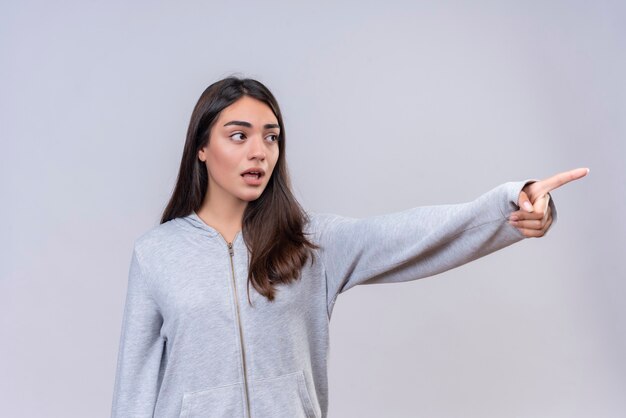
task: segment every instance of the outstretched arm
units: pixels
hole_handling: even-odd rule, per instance
[[[484,256],[521,240],[528,236],[523,229],[536,228],[536,225],[524,224],[521,229],[509,223],[509,216],[515,214],[525,221],[546,219],[541,227],[544,233],[556,220],[556,208],[552,199],[544,198],[552,188],[547,187],[546,181],[529,180],[502,184],[470,202],[461,204],[415,207],[404,211],[360,219],[331,214],[315,214],[319,228],[320,254],[326,270],[328,314],[329,318],[338,295],[359,284],[393,283],[414,280],[437,274]],[[525,212],[520,215],[519,205],[523,204],[522,191],[541,212]]]

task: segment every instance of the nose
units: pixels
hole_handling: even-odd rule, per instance
[[[265,147],[263,141],[262,135],[257,135],[252,138],[252,140],[248,142],[250,145],[248,152],[248,158],[253,159],[255,158],[260,160],[264,160],[266,156]]]

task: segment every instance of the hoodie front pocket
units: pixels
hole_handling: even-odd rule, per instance
[[[242,417],[244,413],[243,408],[243,388],[241,383],[234,384],[216,387],[205,390],[184,393],[181,410],[179,418],[223,418]]]
[[[251,394],[253,398],[251,402],[252,412],[252,417],[293,418],[317,418],[306,383],[304,374],[301,369],[300,371],[295,372],[271,378],[254,380],[250,382]]]

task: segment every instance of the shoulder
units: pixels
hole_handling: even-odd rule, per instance
[[[181,232],[174,219],[155,226],[141,233],[134,241],[134,252],[141,263],[152,255],[158,253],[176,241]]]
[[[316,232],[332,219],[335,215],[330,213],[311,211],[307,211],[306,216],[305,229],[309,232]]]
[[[307,211],[308,221],[305,228],[306,232],[319,236],[322,235],[330,229],[344,222],[349,222],[355,220],[355,218],[345,216],[333,213],[311,211]]]

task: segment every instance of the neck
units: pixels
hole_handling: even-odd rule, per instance
[[[197,212],[199,217],[209,225],[215,228],[224,235],[232,236],[242,229],[243,214],[248,202],[233,198],[217,199],[208,192],[207,193],[201,207]]]

